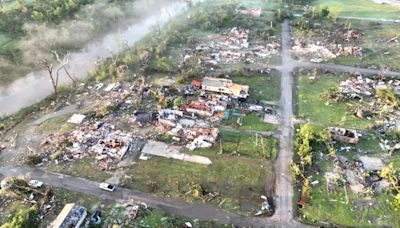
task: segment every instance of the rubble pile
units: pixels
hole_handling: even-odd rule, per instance
[[[376,89],[383,88],[387,88],[394,89],[397,94],[399,90],[400,92],[400,80],[390,80],[386,81],[380,80],[376,80],[360,76],[356,78],[354,77],[341,82],[339,88],[340,93],[349,97],[350,98],[359,97],[363,97],[367,96],[370,97],[375,95]]]
[[[94,100],[91,100],[91,104],[96,107],[101,107],[105,105],[120,110],[125,110],[131,108],[134,104],[136,100],[142,92],[144,87],[143,83],[115,82],[110,84],[106,85],[99,83],[93,86],[88,86],[88,92],[78,95],[78,99],[81,96],[86,96],[93,95]]]
[[[249,30],[244,29],[235,27],[230,30],[229,35],[225,36],[218,37],[210,42],[202,43],[197,46],[195,50],[197,52],[202,52],[205,54],[201,61],[203,65],[210,66],[216,66],[221,63],[223,64],[232,63],[254,63],[258,59],[264,59],[274,55],[278,54],[280,46],[279,42],[274,42],[266,44],[258,43],[249,43]]]
[[[156,127],[160,132],[164,132],[172,136],[175,141],[188,144],[185,146],[191,150],[198,148],[207,148],[212,146],[216,141],[218,137],[219,133],[218,128],[211,128],[206,121],[198,120],[196,118],[192,118],[192,115],[184,117],[184,112],[180,111],[165,109],[160,111],[159,115],[159,119],[158,123]],[[212,113],[210,112],[200,110],[196,113],[200,113],[204,112],[205,117]],[[208,117],[212,119],[212,115]]]
[[[98,164],[101,169],[111,169],[115,163],[121,161],[124,156],[129,150],[133,140],[133,133],[129,133],[117,130],[115,126],[109,123],[103,122],[97,122],[92,120],[88,120],[75,128],[74,130],[66,134],[54,135],[48,138],[41,144],[44,151],[45,151],[49,154],[53,154],[61,150],[61,160],[66,161],[77,160],[89,155],[95,157]]]
[[[334,58],[338,57],[327,48],[323,46],[319,45],[309,44],[301,44],[300,42],[296,42],[292,49],[296,55],[300,56],[301,57],[309,57],[315,59],[322,59],[322,61],[326,61],[333,58]]]
[[[341,35],[341,39],[345,41],[357,40],[361,39],[365,35],[363,31],[356,29],[357,30],[353,30],[343,29],[343,31]]]
[[[368,78],[364,78],[360,76],[356,78],[351,78],[340,83],[339,88],[340,93],[349,97],[349,98],[353,98],[357,96],[373,96],[375,92],[375,81]]]
[[[358,156],[358,159],[351,160],[341,155],[337,155],[335,161],[336,166],[334,170],[336,175],[338,175],[343,179],[345,183],[349,184],[352,191],[356,193],[361,193],[365,192],[367,188],[372,188],[375,192],[379,192],[386,188],[390,187],[389,186],[388,182],[384,180],[380,177],[379,173],[384,167],[383,160],[377,157],[362,156]]]
[[[217,140],[219,133],[218,129],[210,126],[220,121],[224,118],[228,105],[232,106],[235,101],[247,99],[249,92],[249,86],[245,85],[234,84],[231,80],[220,78],[213,78],[205,77],[203,82],[192,82],[192,91],[190,94],[194,93],[201,88],[200,94],[196,96],[187,97],[186,101],[174,109],[163,109],[158,112],[158,121],[156,121],[156,129],[160,132],[170,135],[175,142],[181,144],[185,144],[188,149],[193,150],[197,148],[207,148],[212,147]]]
[[[330,44],[324,45],[319,42],[313,44],[303,43],[297,40],[296,40],[291,50],[298,56],[302,58],[309,58],[314,60],[311,62],[321,62],[330,60],[338,57],[343,56],[363,57],[363,51],[362,47],[356,46],[345,46],[341,44],[332,43]]]

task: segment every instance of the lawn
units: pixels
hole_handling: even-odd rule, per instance
[[[213,193],[218,195],[209,202],[223,209],[246,215],[252,215],[260,206],[260,196],[264,194],[264,190],[265,176],[272,171],[272,160],[260,159],[257,150],[260,152],[263,150],[255,145],[255,137],[248,136],[244,136],[239,133],[222,132],[222,143],[223,153],[220,155],[220,144],[211,149],[204,149],[191,152],[187,151],[185,152],[209,157],[214,164],[207,166],[163,158],[153,157],[147,161],[138,161],[130,168],[126,174],[132,176],[133,180],[123,182],[124,186],[146,192],[150,192],[160,196],[176,198],[184,198],[190,202],[200,200],[190,194],[193,184],[199,184],[202,186],[204,193]],[[277,141],[272,138],[266,138],[264,141],[265,152],[272,155],[273,160],[276,156],[277,150]]]
[[[262,131],[270,131],[277,130],[277,126],[270,124],[264,123],[262,118],[264,117],[252,113],[244,116],[243,118],[241,117],[231,117],[227,120],[223,121],[224,124],[237,128],[239,130]],[[243,119],[241,121],[242,125],[238,128],[237,122],[238,118],[241,118]]]
[[[250,92],[249,101],[254,102],[255,100],[278,101],[280,98],[280,73],[276,71],[272,71],[268,74],[246,74],[238,76],[237,74],[230,79],[235,83],[242,84],[250,86]]]
[[[97,166],[95,163],[95,159],[93,158],[87,157],[80,160],[77,160],[72,162],[56,164],[53,162],[48,164],[46,168],[47,170],[64,174],[74,176],[86,178],[90,179],[95,181],[102,182],[106,180],[112,176],[113,175],[109,172],[101,171]]]
[[[59,133],[66,133],[71,130],[76,126],[67,122],[71,115],[69,114],[67,115],[61,116],[52,118],[44,122],[40,125],[37,127],[36,131],[42,134]]]
[[[318,125],[327,126],[341,126],[361,129],[365,129],[372,122],[370,121],[357,118],[353,113],[354,108],[360,104],[359,102],[355,101],[332,103],[334,101],[329,101],[326,95],[330,90],[339,86],[340,81],[344,80],[349,76],[344,74],[337,75],[329,74],[320,74],[315,80],[309,79],[308,73],[302,73],[298,79],[298,104],[297,106],[298,116]]]
[[[315,0],[314,5],[322,8],[327,6],[331,12],[338,12],[342,16],[362,17],[369,18],[400,19],[400,7],[392,6],[384,4],[378,4],[374,3],[370,0]]]

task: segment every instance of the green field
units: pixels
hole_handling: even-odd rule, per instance
[[[262,153],[260,146],[255,146],[255,136],[244,136],[238,133],[223,132],[221,138],[223,153],[220,153],[220,144],[211,149],[203,149],[185,153],[190,153],[209,157],[214,164],[207,166],[201,165],[163,158],[153,157],[147,161],[140,161],[135,162],[126,174],[132,176],[133,180],[128,180],[123,182],[123,186],[146,192],[150,192],[164,197],[183,198],[190,202],[200,200],[190,194],[192,184],[200,184],[204,190],[205,194],[210,193],[217,194],[215,198],[211,199],[209,202],[223,209],[246,215],[251,215],[258,209],[260,202],[260,196],[264,194],[265,175],[272,172],[272,162],[277,153],[277,141],[272,138],[268,138],[264,139],[265,153],[273,158],[261,159],[259,153]]]
[[[370,0],[317,0],[312,4],[321,8],[328,7],[331,12],[338,12],[342,16],[360,17],[371,18],[396,19],[400,19],[400,7],[393,6],[382,4],[378,4],[374,3]]]
[[[277,71],[273,71],[267,75],[263,74],[264,75],[248,75],[246,74],[242,76],[234,76],[230,79],[235,83],[242,84],[250,86],[250,97],[249,95],[250,102],[255,100],[278,101],[280,98],[280,75]]]
[[[227,120],[223,120],[223,124],[231,126],[240,130],[261,131],[270,131],[277,130],[277,126],[270,124],[264,123],[263,120],[263,116],[260,116],[256,114],[248,114],[243,117],[232,116]],[[241,125],[242,126],[238,127],[238,118],[242,119],[241,120]]]
[[[308,73],[302,73],[298,80],[298,97],[297,114],[298,116],[318,125],[321,125],[326,127],[331,126],[342,126],[365,129],[371,122],[367,120],[360,119],[355,116],[353,112],[354,108],[361,104],[356,101],[352,101],[335,103],[327,98],[327,95],[329,91],[339,86],[340,81],[344,80],[349,76],[341,74],[340,75],[324,74],[319,74],[315,80],[310,80]]]
[[[371,22],[360,22],[350,21],[352,28],[358,28],[362,30],[365,34],[363,38],[359,41],[353,42],[357,45],[362,47],[366,53],[366,56],[361,59],[353,57],[339,57],[330,61],[338,64],[349,65],[355,65],[364,67],[368,67],[373,66],[379,69],[382,67],[394,70],[400,70],[398,62],[400,61],[400,45],[396,42],[389,42],[390,40],[399,36],[400,32],[399,28],[397,24],[389,24],[371,25]]]
[[[103,182],[112,176],[111,172],[102,171],[94,164],[95,160],[89,157],[83,159],[75,161],[68,163],[60,164],[56,165],[55,163],[48,164],[46,168],[51,171],[65,174],[78,177],[82,177],[90,179],[95,181],[102,182]]]

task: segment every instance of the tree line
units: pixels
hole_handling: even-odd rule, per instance
[[[94,0],[35,0],[29,4],[23,0],[16,0],[16,4],[9,5],[3,4],[5,3],[0,4],[0,30],[17,36],[24,34],[23,25],[28,22],[45,23],[58,23],[62,20],[70,17],[84,5],[89,4],[94,2]]]

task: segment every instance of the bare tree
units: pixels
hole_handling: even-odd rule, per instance
[[[59,82],[58,73],[55,77],[53,74],[53,64],[52,64],[46,59],[42,59],[41,62],[42,68],[46,70],[49,74],[55,94],[57,95],[58,91],[58,80]]]
[[[66,74],[71,80],[74,83],[72,84],[76,84],[76,80],[75,79],[69,72],[66,67],[68,65],[70,56],[71,54],[68,52],[64,55],[62,59],[60,58],[59,54],[55,51],[53,51],[53,53],[55,56],[60,65],[57,71],[57,78],[58,76],[60,71],[63,70]]]

